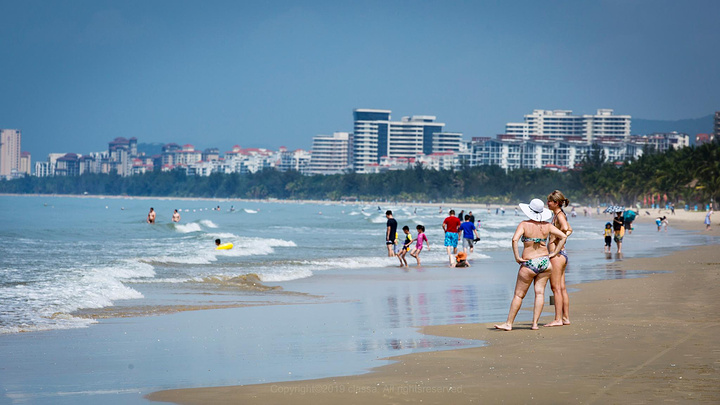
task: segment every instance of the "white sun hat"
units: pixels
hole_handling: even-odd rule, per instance
[[[543,201],[539,199],[534,199],[528,204],[520,203],[519,206],[524,213],[532,220],[541,221],[546,221],[552,217],[552,211],[546,208],[545,207]]]

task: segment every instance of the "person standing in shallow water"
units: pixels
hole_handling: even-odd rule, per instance
[[[512,325],[530,285],[534,283],[535,298],[533,313],[533,319],[531,329],[538,330],[538,321],[544,305],[544,290],[549,279],[552,268],[550,260],[558,254],[565,244],[566,235],[552,224],[545,222],[552,216],[552,212],[544,206],[543,200],[534,199],[528,204],[520,204],[520,208],[530,219],[520,222],[512,238],[512,247],[516,262],[520,264],[514,294],[511,303],[507,321],[502,324],[493,325],[497,329],[508,331],[512,330]],[[557,239],[554,252],[550,253],[545,243],[550,235]],[[519,253],[518,240],[524,244],[522,258]]]
[[[393,217],[392,211],[388,210],[386,213],[387,222],[386,223],[386,245],[388,252],[388,257],[392,257],[395,256],[395,252],[397,228],[397,221]]]
[[[172,217],[172,222],[174,222],[176,223],[180,221],[181,217],[177,209],[175,209],[173,214]]]
[[[151,224],[155,224],[156,214],[153,207],[151,207],[147,217],[147,223]]]
[[[614,236],[613,238],[616,243],[617,247],[617,254],[622,254],[622,242],[624,237],[625,229],[624,217],[622,212],[617,212],[615,217],[613,219],[613,226]]]
[[[550,276],[550,282],[552,291],[555,298],[555,320],[543,326],[549,327],[566,325],[570,325],[569,314],[569,296],[567,292],[565,281],[565,272],[568,262],[568,257],[564,247],[557,255],[551,259],[552,269]],[[567,216],[562,208],[569,206],[569,201],[559,190],[555,190],[548,196],[547,201],[548,208],[553,212],[553,218],[551,223],[568,237],[572,234],[573,231],[567,220]],[[552,237],[548,245],[548,249],[553,250],[558,240]]]
[[[447,252],[449,257],[453,255],[457,254],[458,236],[459,229],[461,224],[460,220],[455,216],[455,210],[450,210],[448,215],[443,222],[442,227],[445,234],[444,242],[444,246],[446,246]]]

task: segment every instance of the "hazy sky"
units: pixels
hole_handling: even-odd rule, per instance
[[[48,152],[101,152],[115,136],[136,137],[142,142],[193,143],[197,148],[216,147],[225,152],[233,146],[310,149],[313,135],[352,130],[352,108],[391,108],[393,120],[406,115],[436,115],[449,131],[463,132],[466,138],[502,133],[506,122],[517,122],[534,109],[570,109],[579,114],[594,113],[597,108],[613,108],[618,113],[646,119],[698,118],[720,109],[720,0],[632,1],[318,1],[79,1],[0,0],[0,128],[21,129],[24,149],[33,154],[33,160],[44,160]]]

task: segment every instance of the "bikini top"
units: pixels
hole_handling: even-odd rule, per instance
[[[546,242],[546,239],[540,238],[529,238],[523,235],[520,240],[523,242],[543,243]]]

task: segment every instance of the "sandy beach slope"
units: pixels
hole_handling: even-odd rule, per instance
[[[663,257],[634,259],[616,262],[617,270],[646,270],[654,273],[644,278],[609,280],[580,285],[579,291],[571,294],[572,326],[531,331],[528,323],[519,323],[513,332],[495,331],[490,324],[472,324],[425,327],[424,333],[455,337],[486,340],[490,345],[485,347],[414,354],[394,358],[396,362],[363,375],[305,381],[243,386],[170,390],[149,394],[148,399],[183,404],[387,404],[410,403],[438,404],[473,403],[564,403],[601,404],[677,402],[720,403],[720,299],[717,294],[720,283],[720,250],[717,245],[695,247]],[[699,230],[705,227],[694,216],[670,222],[675,226]],[[546,315],[542,320],[549,322],[551,307],[546,306]],[[718,226],[707,234],[718,235]]]

